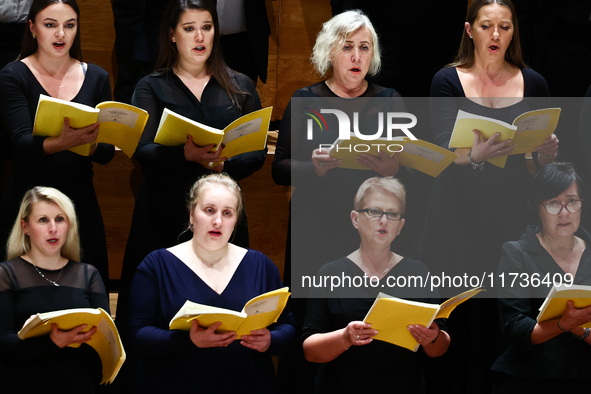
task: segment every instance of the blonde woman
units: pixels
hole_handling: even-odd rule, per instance
[[[92,265],[81,263],[77,220],[73,204],[69,198],[54,188],[36,187],[26,192],[23,199],[7,245],[8,261],[0,264],[0,362],[3,375],[3,387],[9,388],[8,392],[38,392],[43,389],[52,392],[94,392],[94,388],[100,381],[102,370],[100,360],[93,349],[86,346],[75,348],[91,339],[97,330],[83,325],[68,331],[61,331],[54,325],[49,336],[20,340],[17,334],[29,317],[38,313],[75,308],[102,308],[109,312],[108,296],[98,270]]]
[[[194,184],[189,195],[189,215],[191,240],[150,253],[138,267],[131,288],[130,301],[130,327],[135,348],[141,355],[136,390],[142,393],[189,392],[198,385],[201,392],[276,393],[277,387],[271,355],[278,355],[287,349],[296,335],[290,312],[286,308],[276,323],[267,328],[256,330],[238,340],[234,332],[224,333],[215,332],[221,322],[206,328],[200,327],[195,320],[190,332],[167,329],[171,320],[186,300],[238,311],[254,296],[283,287],[278,270],[272,261],[260,252],[243,248],[230,242],[230,238],[238,222],[243,206],[241,191],[237,183],[225,174],[212,174],[201,178]]]

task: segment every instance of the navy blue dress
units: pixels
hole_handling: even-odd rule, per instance
[[[123,328],[121,333],[125,342],[127,338],[128,313],[127,309],[129,289],[137,267],[150,252],[160,248],[167,248],[190,239],[192,235],[188,228],[189,215],[186,200],[190,187],[201,177],[215,172],[195,162],[188,162],[184,155],[184,145],[171,147],[153,143],[162,113],[167,108],[181,115],[209,126],[222,129],[238,118],[261,108],[261,103],[254,84],[244,74],[234,73],[233,77],[240,90],[246,93],[237,97],[239,108],[234,104],[225,89],[212,77],[204,89],[199,101],[174,72],[170,71],[145,77],[138,83],[131,103],[146,110],[150,115],[134,155],[141,166],[144,177],[137,193],[130,233],[127,243],[122,267],[117,312],[118,324]],[[234,156],[224,163],[224,172],[238,182],[263,167],[266,155],[266,149]],[[249,243],[245,209],[234,233],[233,244],[247,248]]]
[[[186,392],[249,393],[273,393],[277,391],[275,373],[271,356],[283,352],[296,334],[291,314],[286,308],[276,324],[269,327],[272,339],[270,348],[263,353],[244,347],[237,340],[227,347],[207,348],[198,348],[191,341],[188,332],[168,330],[169,323],[186,300],[218,307],[240,311],[250,299],[263,293],[283,287],[277,267],[262,253],[252,250],[247,252],[224,291],[219,295],[177,257],[163,248],[150,253],[138,268],[132,284],[130,299],[130,325],[134,344],[141,356],[136,389],[138,393]]]

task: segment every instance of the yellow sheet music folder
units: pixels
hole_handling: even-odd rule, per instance
[[[99,123],[100,127],[96,143],[104,142],[119,147],[129,158],[133,155],[149,116],[145,110],[123,103],[112,101],[106,101],[99,104],[95,108],[82,104],[59,99],[43,95],[40,95],[33,128],[33,136],[57,137],[61,134],[66,116],[70,121],[70,127],[77,129],[89,126],[95,123]],[[73,152],[85,156],[89,156],[92,144],[86,144],[69,149]]]
[[[273,107],[268,107],[247,114],[235,120],[223,129],[211,127],[178,114],[166,108],[163,112],[154,142],[166,146],[175,146],[184,145],[187,140],[187,135],[191,135],[195,144],[202,147],[210,145],[216,145],[212,151],[216,151],[222,145],[221,157],[232,157],[240,154],[264,149],[266,145],[267,134],[272,113]]]
[[[493,118],[472,114],[459,109],[449,145],[450,148],[472,148],[474,140],[474,129],[479,130],[483,140],[487,140],[497,133],[501,133],[496,142],[512,139],[511,144],[516,144],[512,154],[523,154],[534,151],[537,146],[543,144],[545,140],[553,134],[557,126],[561,108],[547,108],[525,112],[518,117],[510,124]],[[508,156],[490,158],[487,161],[503,169]]]
[[[591,286],[585,285],[573,285],[569,286],[565,285],[557,286],[555,285],[550,291],[546,299],[540,308],[540,311],[536,321],[541,322],[554,319],[561,317],[564,313],[566,309],[568,300],[573,301],[574,307],[578,309],[585,308],[591,305]],[[580,326],[591,328],[591,322]]]
[[[177,330],[190,331],[193,320],[197,320],[200,326],[206,328],[217,322],[222,322],[222,324],[215,332],[226,332],[235,331],[238,339],[243,335],[248,335],[251,331],[267,327],[276,322],[285,307],[290,293],[287,286],[280,289],[274,290],[260,295],[248,301],[240,312],[227,309],[200,304],[189,301],[187,300],[170,322],[169,327],[170,330]]]
[[[97,331],[87,343],[90,346],[97,352],[101,360],[103,371],[101,384],[105,384],[112,383],[118,373],[126,358],[126,354],[122,344],[116,327],[111,317],[106,311],[101,308],[77,308],[36,314],[18,333],[18,337],[23,340],[34,337],[40,336],[49,335],[51,331],[51,324],[56,323],[59,329],[67,331],[84,324],[88,325],[85,331],[90,330],[93,326],[97,326]],[[80,346],[80,344],[73,344],[68,346],[75,348]]]
[[[448,150],[423,140],[412,140],[407,137],[395,137],[390,140],[383,138],[371,140],[363,140],[357,137],[355,133],[351,133],[350,138],[346,140],[337,139],[332,145],[332,147],[329,151],[329,155],[342,160],[341,167],[355,169],[369,170],[369,168],[361,164],[356,161],[357,156],[364,153],[378,157],[381,150],[391,157],[396,151],[402,149],[399,155],[399,161],[401,165],[415,169],[433,177],[437,177],[440,173],[452,163],[458,155]]]
[[[429,327],[436,318],[448,318],[450,314],[457,306],[478,293],[484,289],[476,288],[462,293],[448,300],[440,305],[402,299],[389,296],[380,292],[365,318],[364,322],[373,325],[371,327],[379,332],[373,339],[384,341],[410,350],[414,352],[418,350],[419,344],[412,336],[406,327],[412,324],[416,324]]]

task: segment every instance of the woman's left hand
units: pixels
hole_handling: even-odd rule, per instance
[[[57,324],[53,323],[51,325],[50,339],[60,348],[63,348],[70,345],[75,344],[79,345],[86,342],[90,341],[92,337],[97,331],[97,327],[93,326],[89,331],[83,331],[89,326],[86,324],[80,325],[70,330],[66,330],[66,331],[58,329]]]
[[[536,147],[536,151],[539,154],[538,159],[539,163],[542,165],[549,163],[555,160],[557,153],[559,145],[559,141],[555,134],[552,134],[549,138],[545,140],[543,144]]]
[[[380,150],[378,158],[370,154],[366,154],[364,153],[357,156],[356,161],[361,164],[376,172],[382,176],[394,176],[398,173],[399,169],[399,161],[398,157],[400,153],[398,152],[394,153],[390,158],[384,151]]]
[[[248,335],[243,335],[241,338],[241,344],[246,347],[255,350],[259,352],[265,352],[269,348],[271,341],[271,335],[270,331],[266,328],[262,329],[254,330]]]
[[[331,169],[338,167],[342,164],[342,160],[332,157],[328,155],[328,150],[319,149],[315,149],[312,153],[312,157],[311,159],[314,165],[314,169],[316,174],[320,177],[322,177]]]
[[[440,331],[439,326],[434,322],[427,328],[421,325],[410,325],[407,327],[414,339],[422,346],[428,345],[432,343],[438,336]]]
[[[579,309],[575,308],[572,300],[567,300],[567,306],[564,313],[559,320],[561,327],[568,331],[571,331],[576,328],[584,324],[591,322],[591,306]]]

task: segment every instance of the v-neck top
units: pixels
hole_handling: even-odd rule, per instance
[[[43,148],[45,137],[33,136],[33,127],[40,94],[48,95],[27,65],[20,61],[16,61],[5,66],[0,72],[0,118],[3,122],[2,131],[8,138],[14,161],[14,171],[2,196],[0,208],[0,245],[4,245],[16,218],[22,198],[26,191],[36,186],[54,187],[65,194],[73,201],[78,219],[81,243],[85,262],[93,265],[98,268],[103,278],[108,278],[108,258],[106,240],[103,222],[93,183],[93,162],[106,164],[114,157],[115,151],[114,145],[99,143],[92,156],[82,156],[67,150],[48,155]],[[83,83],[77,94],[71,101],[93,107],[102,102],[112,100],[108,73],[98,66],[89,63]]]
[[[159,249],[148,255],[138,268],[131,287],[130,304],[130,329],[137,349],[142,355],[139,377],[141,392],[163,392],[194,389],[197,381],[201,391],[207,388],[221,392],[232,392],[236,390],[255,393],[274,392],[275,384],[274,370],[270,355],[280,353],[288,347],[295,334],[291,313],[286,309],[275,324],[269,327],[272,339],[270,348],[264,354],[247,348],[236,341],[224,348],[198,348],[191,342],[188,332],[168,330],[169,323],[186,300],[237,311],[241,311],[248,300],[263,293],[283,287],[277,267],[261,252],[248,250],[221,295],[210,287],[193,271],[173,254],[165,249]]]
[[[531,100],[527,98],[536,97],[549,97],[548,85],[542,76],[530,68],[522,68],[521,72],[523,76],[524,83],[523,100],[507,107],[499,108],[490,108],[469,100],[461,100],[461,107],[458,107],[458,100],[444,101],[436,100],[431,103],[431,115],[435,144],[447,149],[457,114],[458,109],[484,116],[492,117],[511,124],[516,117],[532,108]],[[455,67],[447,67],[438,71],[433,78],[430,97],[449,98],[462,98],[466,96],[457,71]]]
[[[26,64],[21,61],[17,61],[9,64],[0,71],[0,85],[3,91],[0,100],[5,130],[9,135],[16,165],[15,171],[35,169],[34,173],[42,173],[49,172],[59,166],[61,172],[60,176],[88,173],[92,176],[90,159],[104,165],[114,156],[114,146],[100,143],[95,153],[91,158],[78,155],[69,151],[64,151],[51,155],[46,155],[43,150],[43,142],[46,137],[33,137],[32,133],[35,116],[40,95],[49,95]],[[88,68],[83,82],[80,89],[74,98],[69,101],[94,107],[101,102],[112,100],[108,73],[100,67],[89,63]]]
[[[150,114],[149,118],[136,150],[135,154],[145,174],[157,173],[161,170],[170,173],[171,168],[186,171],[185,167],[194,167],[191,172],[203,174],[211,172],[207,170],[199,164],[185,161],[183,146],[173,147],[164,147],[154,142],[162,114],[165,108],[190,119],[221,130],[238,118],[253,111],[261,109],[261,103],[255,87],[248,77],[239,73],[233,73],[232,78],[241,91],[247,93],[237,97],[240,108],[233,104],[229,95],[213,75],[205,86],[200,101],[173,71],[163,71],[144,77],[137,85],[132,100],[132,104],[144,109]],[[257,151],[236,156],[225,162],[224,171],[237,180],[244,178],[260,168],[265,158],[265,151]]]

